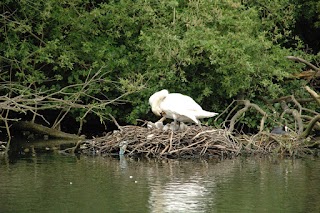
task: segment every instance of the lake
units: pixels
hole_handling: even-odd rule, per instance
[[[286,159],[259,157],[228,159],[220,161],[214,160],[176,160],[138,159],[106,157],[68,156],[55,153],[45,153],[32,156],[18,156],[14,159],[0,156],[0,212],[156,212],[288,212],[320,212],[320,159],[310,157],[303,159]]]

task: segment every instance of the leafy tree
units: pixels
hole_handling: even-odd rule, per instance
[[[266,31],[268,25],[272,24],[275,20],[266,20],[262,23],[259,11],[255,6],[249,7],[236,1],[220,1],[214,3],[210,1],[189,1],[188,3],[180,4],[159,3],[158,7],[166,7],[162,15],[151,14],[157,18],[154,24],[141,32],[142,47],[147,54],[147,61],[152,73],[155,69],[158,83],[155,90],[165,87],[171,90],[186,93],[197,99],[206,109],[220,111],[231,99],[239,97],[250,99],[255,99],[259,96],[273,98],[289,93],[283,80],[292,73],[298,72],[302,66],[288,61],[285,56],[293,54],[306,54],[284,48],[273,39],[271,31]],[[294,86],[295,90],[300,87],[299,83]],[[158,11],[155,7],[154,11]]]
[[[96,1],[82,0],[52,0],[24,1],[7,0],[0,3],[0,46],[2,81],[17,82],[29,88],[31,92],[42,92],[51,93],[67,87],[61,98],[75,100],[74,94],[78,94],[76,100],[82,103],[93,103],[122,97],[121,101],[117,101],[94,112],[104,120],[110,112],[123,122],[135,122],[135,118],[147,118],[151,115],[148,104],[148,97],[157,90],[166,88],[170,91],[179,92],[190,95],[206,109],[221,112],[233,99],[242,98],[257,100],[262,97],[271,99],[297,91],[303,95],[300,88],[302,81],[286,81],[287,77],[303,68],[303,64],[293,63],[284,57],[288,55],[298,55],[310,60],[308,55],[301,51],[303,42],[291,32],[296,21],[295,4],[288,0],[272,2],[264,0],[254,1],[238,1],[234,0],[214,1],[182,1],[178,0],[150,1],[139,0],[135,1],[125,0]],[[80,109],[71,109],[72,116],[79,119],[86,112]],[[85,92],[81,92],[81,85],[94,77],[96,79],[86,86]],[[8,90],[0,90],[4,95]]]

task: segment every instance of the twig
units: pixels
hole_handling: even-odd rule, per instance
[[[120,131],[123,131],[122,127],[120,126],[114,117],[110,114],[109,115],[112,119],[113,121]]]
[[[307,65],[317,72],[319,72],[320,70],[320,68],[317,67],[311,63],[301,58],[293,56],[287,56],[286,58],[290,60],[297,61],[303,63]]]
[[[305,88],[316,102],[317,102],[318,105],[320,105],[320,96],[308,86],[305,86]]]

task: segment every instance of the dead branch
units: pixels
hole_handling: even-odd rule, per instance
[[[314,118],[315,117],[304,115],[302,115],[301,118],[305,120],[306,120],[306,122],[310,123]],[[315,130],[320,131],[320,122],[316,122],[314,126],[313,127]]]
[[[296,133],[301,134],[303,131],[303,124],[302,120],[301,115],[297,110],[293,109],[285,109],[281,115],[280,118],[283,119],[285,114],[291,114],[294,118],[298,125],[298,132]]]
[[[301,58],[293,56],[287,56],[286,58],[290,60],[299,62],[303,63],[307,65],[311,68],[317,72],[320,72],[320,68],[317,67],[311,63]]]
[[[318,116],[314,117],[308,125],[306,129],[300,136],[300,138],[305,138],[309,136],[313,128],[320,119],[320,115],[316,115]]]
[[[231,118],[230,123],[229,130],[231,133],[234,129],[235,124],[240,116],[251,108],[253,108],[261,114],[262,114],[263,117],[262,118],[260,121],[260,131],[263,131],[264,127],[264,123],[267,117],[267,113],[258,106],[258,105],[252,103],[251,104],[249,100],[239,100],[241,101],[237,101],[237,105],[239,105],[241,104],[245,106],[242,109],[238,110],[236,114]]]
[[[308,86],[305,86],[305,88],[307,91],[317,103],[319,106],[320,104],[320,96]]]
[[[111,117],[113,121],[120,131],[123,131],[121,127],[116,120],[111,114],[108,115]]]
[[[25,121],[19,121],[21,122],[16,122],[12,127],[21,130],[27,130],[31,131],[35,133],[41,134],[48,135],[54,138],[69,139],[73,140],[76,139],[82,139],[85,137],[72,134],[70,134],[54,129],[37,124],[31,122]]]
[[[69,85],[57,91],[49,90],[41,90],[34,85],[31,84],[27,86],[22,85],[18,82],[6,81],[2,80],[0,86],[0,90],[7,95],[0,95],[0,113],[7,112],[9,116],[12,112],[22,113],[25,114],[30,113],[34,122],[36,117],[40,118],[54,129],[59,126],[66,116],[73,109],[80,109],[84,112],[80,118],[80,125],[78,131],[79,136],[82,129],[83,121],[88,114],[95,114],[102,120],[110,119],[102,113],[106,106],[112,104],[119,104],[124,103],[123,98],[134,91],[123,92],[120,96],[110,100],[104,100],[93,97],[89,94],[89,89],[93,83],[100,83],[106,73],[102,74],[102,68],[92,75],[90,71],[84,83]],[[52,109],[60,110],[60,114],[56,118],[55,122],[51,125],[46,119],[44,115],[40,114],[39,112]],[[0,118],[0,122],[4,122],[6,128],[9,136],[10,125],[19,120],[19,118],[12,119],[11,117],[2,115]],[[86,104],[82,103],[83,98],[94,100],[90,103]],[[137,90],[141,89],[143,87],[138,87]],[[112,83],[116,85],[116,82]]]

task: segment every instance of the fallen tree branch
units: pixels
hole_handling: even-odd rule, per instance
[[[68,140],[69,139],[73,140],[76,139],[84,139],[84,136],[80,136],[73,134],[66,133],[58,130],[47,127],[41,125],[26,121],[19,121],[21,122],[17,122],[11,127],[21,130],[26,130],[31,131],[35,133],[47,135],[54,138],[59,138]]]
[[[123,131],[121,127],[116,120],[111,114],[108,115],[111,117],[113,121],[120,131]]]
[[[308,86],[305,86],[305,88],[307,91],[317,103],[319,106],[320,104],[320,96]]]
[[[309,136],[313,128],[320,119],[320,115],[318,115],[312,119],[308,125],[305,131],[301,134],[299,138],[305,138]]]

